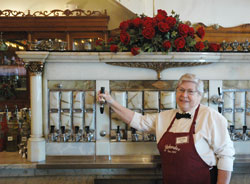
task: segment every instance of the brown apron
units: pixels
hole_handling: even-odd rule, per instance
[[[175,120],[175,117],[172,121],[166,132],[164,134],[158,144],[158,148],[161,156],[163,177],[164,184],[210,184],[210,171],[209,173],[210,166],[205,163],[201,158],[197,152],[194,143],[193,135],[195,132],[195,127],[197,115],[199,110],[199,105],[195,112],[192,124],[188,133],[177,133],[169,132]]]

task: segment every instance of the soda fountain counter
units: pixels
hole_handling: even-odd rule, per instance
[[[95,176],[96,179],[125,178],[128,174],[136,178],[157,180],[161,179],[159,155],[154,135],[141,132],[125,125],[109,107],[104,104],[104,112],[100,113],[100,104],[96,103],[96,94],[103,86],[122,105],[142,114],[158,112],[176,107],[175,96],[175,85],[179,77],[185,73],[196,73],[205,83],[205,92],[202,103],[218,110],[228,119],[228,128],[236,150],[235,167],[232,182],[237,181],[243,175],[246,182],[250,177],[250,143],[249,139],[250,117],[250,52],[184,52],[163,54],[159,53],[142,53],[134,57],[129,53],[89,52],[58,52],[36,51],[18,51],[17,56],[23,59],[30,74],[31,104],[31,136],[28,141],[28,162],[36,162],[36,171],[41,174],[52,172],[61,173],[72,168],[71,173],[75,171]]]

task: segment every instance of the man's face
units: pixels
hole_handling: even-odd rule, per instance
[[[201,95],[198,92],[196,88],[196,84],[193,82],[185,81],[180,85],[178,86],[176,92],[176,101],[179,107],[182,111],[186,112],[191,110],[200,103],[201,99]]]

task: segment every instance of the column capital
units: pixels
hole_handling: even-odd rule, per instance
[[[19,58],[23,59],[23,60],[25,64],[25,68],[29,71],[31,75],[38,75],[42,74],[44,68],[44,64],[49,54],[49,52],[45,51],[16,51],[16,55],[17,54]]]
[[[29,63],[25,63],[25,67],[28,72],[30,72],[30,75],[41,75],[43,73],[44,67],[44,63],[42,62],[27,62]]]

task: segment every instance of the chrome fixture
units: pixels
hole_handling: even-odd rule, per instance
[[[68,129],[65,130],[65,126],[61,126],[61,130],[60,141],[63,142],[68,142],[70,139],[71,135],[71,131]]]
[[[240,138],[244,141],[250,140],[250,138],[247,132],[247,127],[245,124],[243,127],[242,137]]]
[[[49,126],[51,127],[50,130],[49,137],[49,141],[54,142],[56,142],[58,139],[58,133],[59,132],[55,131],[55,126],[53,125]]]
[[[94,136],[93,132],[95,131],[91,130],[90,130],[89,126],[85,126],[85,141],[87,142],[91,142],[94,137]]]
[[[79,129],[79,126],[75,126],[75,130],[73,136],[73,140],[74,142],[78,142],[82,140],[82,131],[83,130]]]
[[[116,137],[116,141],[119,142],[121,141],[121,137],[120,126],[117,126]]]
[[[231,140],[235,141],[240,140],[241,135],[239,134],[241,133],[237,133],[235,130],[235,126],[234,125],[230,125],[229,132],[230,132],[230,136]]]
[[[134,142],[138,142],[139,140],[138,133],[137,135],[136,129],[132,128],[131,127],[132,133],[132,141]]]
[[[218,110],[221,114],[222,110],[222,106],[224,102],[223,98],[222,97],[221,89],[222,88],[218,87],[218,95],[213,95],[210,99],[212,102],[213,103],[218,105]]]

